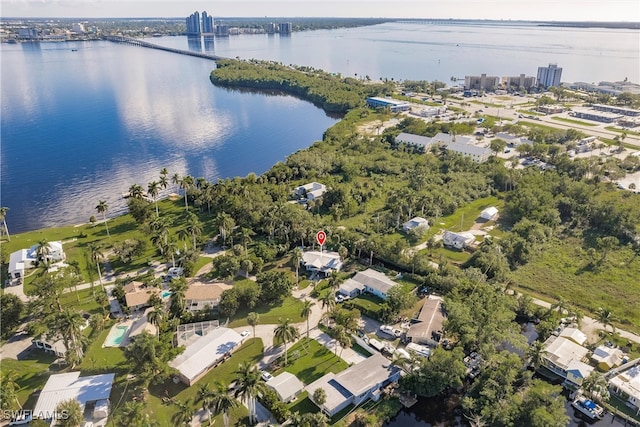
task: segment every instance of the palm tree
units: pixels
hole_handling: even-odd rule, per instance
[[[45,240],[44,238],[37,242],[36,255],[37,263],[45,263],[49,261],[48,257],[50,253],[50,248],[49,243],[46,238]]]
[[[305,299],[303,303],[303,307],[301,311],[301,315],[305,320],[306,318],[307,330],[307,339],[309,339],[309,318],[312,312],[312,308],[315,304],[314,302]]]
[[[174,174],[171,179],[171,182],[176,185],[176,194],[178,193],[181,180],[180,176],[178,173],[174,173]]]
[[[147,321],[156,327],[156,336],[158,336],[159,338],[160,326],[164,319],[165,313],[161,310],[157,308],[153,310],[148,312],[147,315]]]
[[[611,326],[613,332],[615,335],[615,327],[613,323],[615,320],[613,313],[607,308],[600,307],[597,311],[597,320],[604,326],[605,332],[607,326]]]
[[[348,331],[344,327],[342,331],[342,332],[337,335],[338,343],[340,344],[341,348],[341,352],[339,356],[341,359],[342,355],[342,351],[343,352],[345,348],[351,348],[352,344],[351,336]]]
[[[243,362],[235,372],[235,380],[236,386],[233,393],[234,397],[246,401],[249,412],[250,423],[253,424],[255,416],[255,400],[259,393],[263,392],[266,388],[265,383],[260,381],[260,372],[248,362]]]
[[[299,333],[298,329],[294,326],[290,324],[290,320],[288,319],[285,320],[279,319],[280,323],[274,330],[274,337],[279,341],[283,342],[284,346],[285,366],[287,366],[287,343],[295,341],[299,337]]]
[[[604,375],[594,370],[590,373],[588,377],[582,382],[581,387],[584,391],[589,393],[592,399],[597,398],[603,401],[608,401],[610,396],[608,388],[608,384],[606,379],[605,379]]]
[[[8,207],[0,207],[0,221],[2,228],[1,230],[0,228],[0,235],[3,231],[7,237],[10,242],[10,236],[7,225],[6,220],[6,215],[9,209]]]
[[[165,217],[157,217],[150,222],[149,226],[153,233],[151,237],[152,242],[160,249],[161,253],[163,253],[163,245],[167,244],[170,228],[169,220]]]
[[[196,403],[202,403],[202,409],[207,411],[209,424],[207,425],[211,426],[211,421],[212,411],[211,411],[214,406],[214,393],[211,389],[207,383],[201,383],[196,396]]]
[[[182,314],[185,308],[185,293],[187,289],[187,284],[183,277],[179,279],[175,279],[171,281],[171,293],[172,291],[170,306],[170,311],[173,318],[179,318]]]
[[[218,225],[221,237],[223,238],[223,244],[226,245],[227,237],[232,233],[235,226],[235,220],[229,215],[224,212],[220,212],[216,218]],[[232,243],[233,246],[233,240]]]
[[[192,188],[194,184],[194,180],[192,176],[187,175],[182,177],[180,181],[180,187],[184,190],[185,196],[185,209],[188,210],[188,191]]]
[[[327,309],[326,314],[330,311],[335,307],[336,303],[335,298],[333,294],[333,292],[327,292],[321,299],[323,310],[326,306]]]
[[[187,217],[185,223],[186,223],[185,228],[189,235],[191,236],[193,245],[193,249],[196,250],[197,244],[197,238],[201,235],[203,230],[202,225],[196,214],[192,213],[193,212],[188,212]]]
[[[258,323],[259,325],[259,314],[255,312],[249,312],[247,316],[247,322],[253,329],[253,334],[254,338],[256,337],[255,332],[255,328]]]
[[[172,420],[176,425],[181,425],[186,427],[190,426],[193,418],[194,412],[193,408],[191,406],[191,402],[189,398],[183,403],[179,401],[175,401],[175,403],[178,407],[178,411],[173,415]]]
[[[67,352],[65,358],[72,369],[82,360],[83,354],[83,346],[84,336],[82,332],[82,328],[85,324],[85,320],[80,313],[68,307],[58,314],[55,322],[54,331],[62,336]]]
[[[167,168],[165,167],[163,167],[160,172],[160,178],[165,178],[165,180],[166,180],[169,173]],[[166,190],[166,187],[162,187],[165,188]]]
[[[75,399],[67,399],[69,400],[64,400],[59,403],[58,404],[55,409],[56,413],[60,414],[64,413],[66,415],[61,418],[56,425],[62,427],[75,427],[80,425],[84,420],[83,411],[81,406],[79,402]]]
[[[302,249],[296,247],[293,252],[293,260],[295,264],[296,272],[296,286],[300,285],[299,284],[299,272],[300,260],[302,259],[303,253]]]
[[[222,413],[223,417],[223,422],[225,427],[229,427],[229,411],[234,408],[238,407],[239,405],[238,401],[232,396],[228,393],[226,387],[222,384],[216,381],[213,393],[213,400],[215,411],[218,413]]]
[[[8,410],[23,409],[18,399],[17,391],[20,387],[17,383],[17,375],[15,371],[3,370],[5,371],[0,372],[0,407],[3,409]]]
[[[101,273],[100,266],[100,262],[104,256],[100,245],[94,242],[88,245],[89,250],[91,259],[96,265],[99,277],[99,281],[103,290],[104,290]]]
[[[327,417],[324,413],[320,412],[316,412],[314,413],[308,413],[304,415],[304,419],[309,427],[325,427],[329,425],[329,421]]]
[[[248,254],[248,248],[247,246],[250,241],[251,243],[251,236],[253,236],[256,234],[252,229],[243,227],[242,229],[241,227],[241,237],[245,252],[245,258]]]
[[[338,289],[340,282],[340,278],[337,271],[333,271],[330,276],[328,283],[331,289],[334,291]]]
[[[103,221],[104,221],[108,237],[110,237],[107,221],[106,216],[106,212],[108,211],[109,207],[106,201],[100,200],[99,201],[99,202],[95,209],[97,210],[97,212],[103,215]]]
[[[158,202],[157,198],[158,198],[159,193],[160,183],[156,181],[151,181],[148,185],[147,191],[148,195],[152,197],[154,201],[155,205],[156,212],[156,216],[159,217]]]
[[[130,186],[129,191],[129,195],[130,197],[138,199],[142,199],[144,195],[144,191],[142,186],[138,184],[134,184]]]
[[[130,426],[140,426],[144,424],[145,418],[144,410],[145,408],[142,402],[131,401],[126,403],[125,403],[120,411],[120,424]]]

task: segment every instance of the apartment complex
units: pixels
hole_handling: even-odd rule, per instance
[[[562,73],[562,68],[557,66],[557,64],[549,64],[549,67],[539,67],[537,75],[538,85],[546,88],[560,86],[561,77]]]

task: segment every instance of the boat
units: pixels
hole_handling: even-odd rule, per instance
[[[571,405],[577,410],[582,413],[588,417],[592,420],[602,419],[604,415],[604,409],[591,400],[582,395],[578,395],[573,401]]]
[[[71,49],[72,52],[76,52],[78,50],[76,49]]]

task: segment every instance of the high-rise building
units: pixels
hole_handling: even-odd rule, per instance
[[[282,34],[290,34],[292,31],[292,23],[290,22],[279,23],[279,32]]]
[[[517,90],[524,89],[529,89],[536,86],[536,78],[532,76],[526,76],[525,74],[521,74],[518,76],[509,76],[503,78],[504,85],[506,89],[513,89]]]
[[[201,33],[200,14],[196,11],[188,17],[186,19],[187,34],[194,35],[198,35]]]
[[[202,33],[209,34],[213,34],[214,30],[213,17],[208,15],[206,11],[202,11]]]
[[[549,64],[549,67],[539,67],[537,75],[538,85],[542,87],[548,88],[549,87],[560,86],[561,80],[562,68],[558,68],[556,64]]]
[[[500,79],[496,76],[487,76],[486,74],[482,74],[479,76],[465,76],[465,84],[464,86],[465,90],[484,90],[488,91],[495,90],[498,86]]]
[[[226,24],[217,24],[215,27],[215,35],[219,37],[225,37],[229,36],[229,26]]]

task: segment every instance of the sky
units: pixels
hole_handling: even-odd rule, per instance
[[[89,18],[112,17],[186,17],[194,11],[207,10],[211,15],[219,17],[360,17],[485,19],[564,21],[640,21],[640,1],[636,0],[395,0],[326,0],[252,0],[69,0],[0,0],[0,17],[85,17]]]

